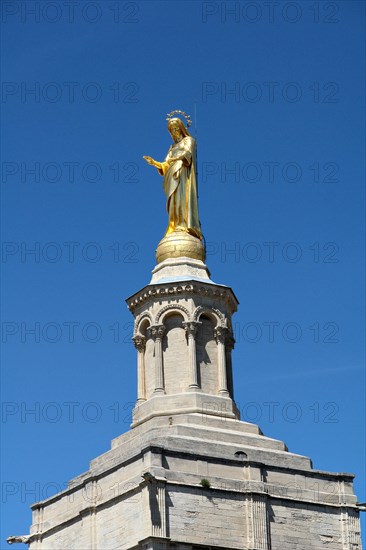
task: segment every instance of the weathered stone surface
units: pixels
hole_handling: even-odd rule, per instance
[[[250,431],[251,425],[233,420],[220,430],[205,425],[204,418],[198,414],[173,417],[170,421],[166,418],[153,418],[114,440],[112,450],[92,461],[89,472],[72,480],[69,489],[58,495],[33,506],[34,520],[31,533],[42,533],[41,541],[31,541],[31,550],[76,549],[120,549],[141,548],[139,541],[157,534],[177,543],[235,549],[266,549],[293,550],[299,548],[314,550],[325,548],[333,550],[360,549],[356,503],[352,488],[352,475],[323,472],[312,470],[309,459],[284,451],[282,443]],[[201,479],[208,479],[210,488],[202,488]],[[248,455],[244,458],[235,454],[239,451]]]

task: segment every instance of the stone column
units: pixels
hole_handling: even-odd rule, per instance
[[[98,546],[97,535],[97,509],[96,507],[101,498],[101,489],[99,485],[98,486],[98,481],[94,478],[87,482],[84,488],[83,492],[83,496],[84,502],[88,503],[87,507],[80,511],[81,516],[85,522],[89,527],[89,532],[90,550],[97,550]]]
[[[154,325],[150,327],[152,337],[155,342],[155,386],[154,393],[164,393],[165,391],[164,385],[163,368],[162,344],[162,340],[165,332],[165,325]]]
[[[269,550],[269,531],[268,524],[267,501],[267,496],[259,494],[248,494],[246,499],[247,521],[247,542],[248,548],[252,548],[258,550]]]
[[[190,322],[184,322],[183,324],[188,340],[188,352],[189,374],[189,388],[193,390],[199,389],[198,378],[197,364],[196,347],[196,341],[195,339],[200,322],[188,321]]]
[[[88,539],[90,542],[90,550],[97,550],[97,537],[96,526],[97,522],[96,517],[97,512],[95,507],[91,506],[80,511],[80,514],[83,520],[83,527],[84,523],[89,526],[89,535]]]
[[[44,508],[41,506],[33,510],[33,518],[32,525],[30,529],[30,534],[34,536],[34,539],[31,541],[29,549],[33,550],[37,550],[41,549],[42,545],[43,518],[44,514]]]
[[[141,492],[141,530],[140,528],[141,534],[141,538],[153,535],[152,534],[152,525],[150,505],[150,492],[149,483],[144,482],[143,480],[140,484]]]
[[[155,492],[155,507],[154,512],[156,512],[152,514],[152,534],[155,536],[166,537],[166,499],[165,482],[157,481],[155,485],[150,485],[150,489],[151,493]]]
[[[229,396],[227,385],[226,361],[225,352],[225,343],[227,335],[228,329],[224,327],[216,327],[214,333],[218,348],[218,382],[219,384],[218,393],[224,396]]]
[[[342,550],[354,550],[360,548],[361,550],[360,525],[359,514],[354,509],[345,507],[341,507],[340,512],[341,535],[342,537]]]
[[[145,368],[145,356],[146,338],[141,335],[137,335],[132,338],[133,341],[138,353],[137,380],[137,403],[140,403],[146,400],[146,391]]]
[[[227,381],[228,389],[230,397],[234,400],[234,391],[232,371],[232,351],[234,348],[235,340],[231,334],[229,334],[226,339],[225,347],[226,355],[226,363]]]
[[[142,524],[144,527],[144,536],[151,537],[164,538],[167,534],[167,515],[166,492],[166,481],[162,479],[157,479],[151,472],[147,472],[142,476],[146,479],[140,483],[142,498],[142,513],[143,517]]]

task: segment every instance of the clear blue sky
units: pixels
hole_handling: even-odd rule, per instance
[[[356,473],[356,491],[360,501],[366,501],[364,486],[364,287],[364,3],[359,1],[311,2],[297,0],[292,3],[241,2],[232,14],[233,2],[79,2],[71,13],[62,2],[2,2],[2,81],[3,138],[2,149],[3,234],[3,402],[3,520],[1,548],[7,535],[27,533],[31,518],[29,505],[65,487],[66,481],[88,469],[89,460],[108,450],[112,438],[129,429],[130,413],[136,394],[136,356],[131,340],[132,317],[123,300],[148,283],[155,263],[154,251],[166,227],[165,201],[159,175],[141,159],[145,153],[162,160],[171,142],[164,123],[167,111],[185,109],[197,122],[200,216],[209,251],[207,261],[214,281],[232,286],[241,304],[235,318],[237,343],[234,353],[235,394],[244,419],[259,423],[265,434],[285,441],[291,451],[312,457],[315,469]]]

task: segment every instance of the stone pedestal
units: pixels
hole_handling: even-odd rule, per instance
[[[195,237],[184,231],[176,231],[165,236],[159,243],[156,252],[156,259],[158,264],[168,259],[185,258],[189,258],[204,261],[205,259],[205,249],[202,241],[196,237]]]

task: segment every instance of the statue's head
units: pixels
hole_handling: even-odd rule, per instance
[[[190,135],[182,120],[179,118],[171,118],[168,123],[168,130],[171,134],[172,138],[175,142],[181,137],[191,136]]]

